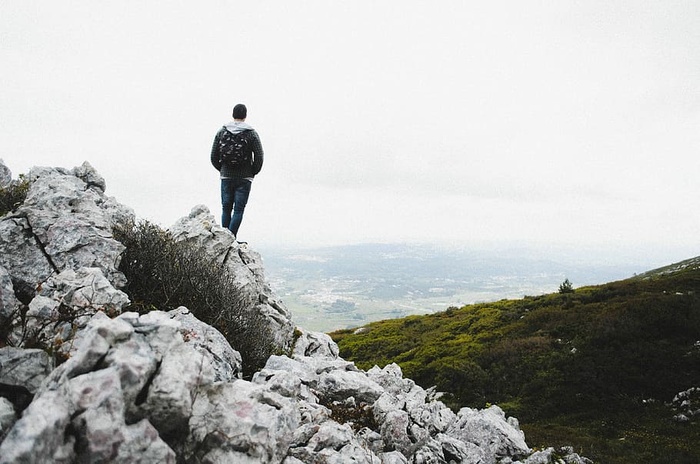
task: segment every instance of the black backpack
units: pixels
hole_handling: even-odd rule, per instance
[[[247,130],[234,134],[224,128],[219,139],[219,154],[221,163],[233,167],[240,167],[252,164],[252,150],[248,135],[249,130]]]

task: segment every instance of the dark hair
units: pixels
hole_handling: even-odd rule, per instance
[[[243,104],[237,104],[233,109],[233,118],[236,119],[245,119],[247,116],[247,109],[245,105]]]

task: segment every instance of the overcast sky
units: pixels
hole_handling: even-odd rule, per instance
[[[107,194],[132,207],[138,216],[168,227],[197,204],[206,204],[219,221],[219,179],[208,160],[213,137],[238,101],[248,105],[248,122],[259,131],[265,150],[265,166],[255,181],[239,238],[260,246],[405,241],[460,244],[509,242],[626,249],[641,254],[675,252],[668,260],[700,255],[700,2],[694,1],[374,1],[104,1],[2,0],[0,8],[0,155],[16,176],[37,164],[71,168],[87,160],[107,179]]]

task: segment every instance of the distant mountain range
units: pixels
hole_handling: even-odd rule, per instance
[[[567,278],[576,286],[597,284],[629,277],[646,269],[624,260],[613,262],[569,250],[539,249],[520,247],[471,249],[409,244],[365,244],[308,249],[295,248],[262,250],[268,279],[291,311],[296,324],[308,329],[326,332],[343,328],[355,327],[373,321],[441,311],[453,306],[540,294],[553,291]]]

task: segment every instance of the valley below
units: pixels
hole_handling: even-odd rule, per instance
[[[273,289],[282,299],[292,313],[295,324],[309,330],[324,332],[361,326],[370,322],[432,313],[469,304],[519,298],[555,292],[566,278],[575,286],[592,285],[627,278],[645,270],[644,265],[621,259],[614,262],[596,258],[589,253],[550,249],[502,248],[450,248],[433,245],[399,244],[366,244],[319,248],[277,248],[261,250],[268,279]]]

